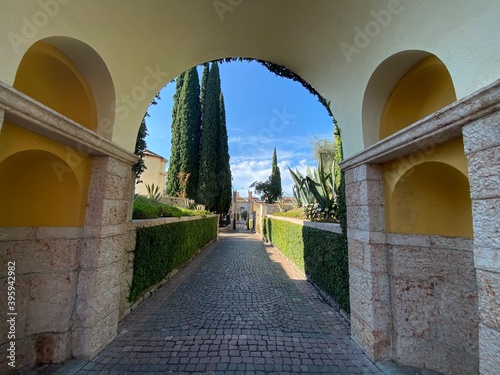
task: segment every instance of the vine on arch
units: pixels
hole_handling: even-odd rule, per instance
[[[317,97],[318,101],[324,106],[330,116],[333,118],[334,116],[330,108],[330,101],[327,101],[317,90],[301,77],[297,74],[290,70],[284,66],[267,61],[258,59],[242,57],[233,57],[229,58],[226,58],[215,60],[214,61],[227,63],[236,61],[243,62],[252,62],[254,61],[260,64],[266,68],[272,73],[278,76],[290,79],[301,84],[305,88],[313,95]]]

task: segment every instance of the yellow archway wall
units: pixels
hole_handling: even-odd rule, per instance
[[[92,158],[88,155],[5,121],[1,128],[0,140],[0,226],[14,227],[19,226],[84,226]],[[14,87],[27,95],[91,130],[97,131],[97,111],[91,88],[75,64],[57,48],[43,41],[39,41],[31,46],[22,59],[17,71]]]
[[[22,59],[17,72],[13,87],[69,118],[93,131],[97,131],[97,114],[96,105],[92,91],[84,76],[73,62],[57,48],[43,41],[39,41],[31,46]]]
[[[385,138],[429,115],[457,100],[453,82],[449,72],[444,64],[436,56],[432,55],[423,59],[417,63],[405,73],[395,86],[387,100],[382,113],[379,130],[379,135],[380,139]]]
[[[472,212],[469,183],[467,173],[467,164],[463,150],[463,140],[458,138],[440,145],[383,165],[386,224],[386,232],[413,234],[425,234],[458,237],[473,237]]]
[[[0,143],[0,226],[9,227],[29,226],[34,227],[59,226],[84,226],[91,167],[91,157],[70,147],[62,145],[37,134],[8,123],[4,123],[1,130]]]

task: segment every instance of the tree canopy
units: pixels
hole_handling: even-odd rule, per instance
[[[328,173],[332,173],[331,168],[332,164],[335,159],[336,152],[337,148],[335,141],[331,141],[324,139],[314,138],[311,142],[312,146],[313,156],[318,163],[322,162],[326,169],[324,170]]]
[[[282,196],[282,192],[281,177],[280,170],[277,161],[277,157],[276,148],[274,148],[272,161],[272,165],[271,174],[267,180],[263,182],[261,181],[256,181],[250,185],[250,188],[254,188],[256,194],[261,196],[261,199],[267,203],[271,204],[278,200]]]

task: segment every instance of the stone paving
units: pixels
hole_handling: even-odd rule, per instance
[[[97,356],[78,371],[77,375],[106,374],[283,374],[307,373],[346,374],[380,374],[380,370],[366,357],[361,349],[349,336],[349,328],[345,319],[319,297],[316,291],[284,257],[272,247],[264,245],[256,236],[243,231],[222,234],[218,242],[205,249],[197,258],[150,298],[128,315],[120,325],[118,337]]]

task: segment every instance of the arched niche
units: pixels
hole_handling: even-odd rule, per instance
[[[441,60],[428,52],[419,50],[410,50],[397,53],[384,60],[374,71],[367,85],[363,101],[362,112],[363,132],[365,148],[417,121],[455,101],[456,95],[451,75]]]
[[[379,137],[381,139],[385,138],[452,103],[457,99],[451,76],[445,65],[435,56],[431,55],[420,61],[407,71],[397,83],[386,101],[380,120]]]
[[[397,233],[439,235],[457,237],[473,237],[471,198],[468,179],[462,172],[450,165],[440,162],[425,162],[414,166],[405,172],[398,180],[393,190],[386,208],[388,210],[386,219],[387,231]]]
[[[26,150],[14,154],[3,160],[0,164],[0,209],[0,226],[9,227],[78,226],[83,225],[85,217],[85,209],[87,194],[86,189],[81,187],[73,169],[61,158],[49,152],[40,150]]]
[[[20,63],[13,86],[34,99],[93,131],[97,131],[97,114],[95,100],[91,89],[83,75],[72,61],[57,48],[43,41],[38,41],[26,53]]]
[[[20,63],[13,86],[24,93],[93,131],[108,139],[112,139],[115,117],[115,92],[111,76],[104,62],[98,53],[88,45],[74,38],[54,36],[36,42],[28,49]]]
[[[78,68],[85,78],[92,91],[95,101],[97,113],[97,133],[107,139],[111,139],[113,134],[115,119],[115,104],[116,100],[114,84],[110,73],[106,64],[98,52],[84,42],[73,38],[60,36],[47,37],[43,41],[54,46],[68,56],[71,60]]]

